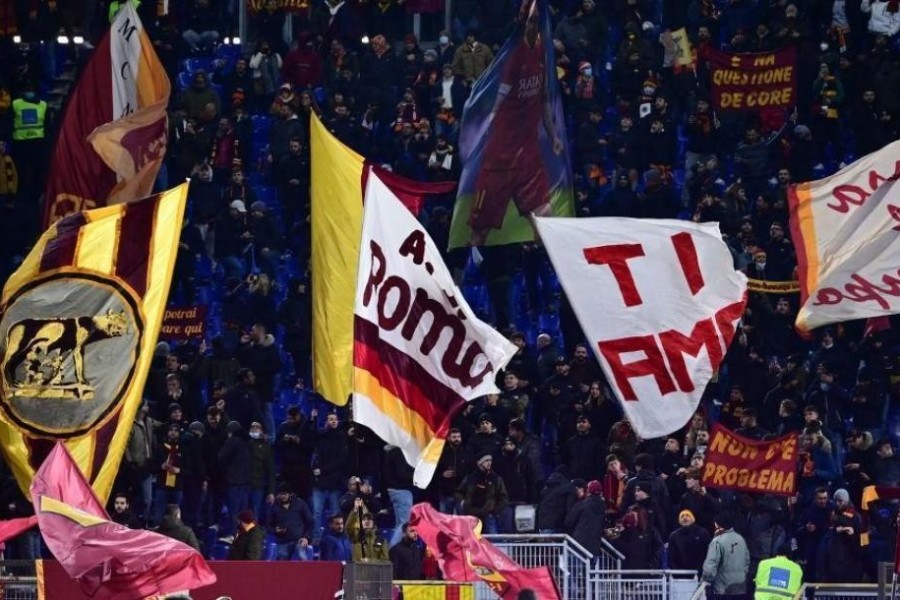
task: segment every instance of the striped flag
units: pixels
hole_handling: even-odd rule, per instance
[[[344,406],[351,393],[352,373],[354,285],[356,280],[363,215],[362,200],[370,171],[378,175],[411,212],[417,215],[426,195],[449,193],[456,187],[454,182],[417,182],[366,164],[364,158],[332,135],[318,117],[313,113],[310,126],[311,152],[311,203],[313,339],[313,377],[315,391],[335,405]]]
[[[58,221],[42,235],[20,268],[11,276],[3,290],[0,327],[0,445],[23,492],[27,494],[33,475],[58,440],[62,440],[101,501],[109,496],[141,397],[163,316],[176,255],[188,188],[186,183],[176,188],[135,202],[75,213]]]
[[[386,442],[400,447],[408,463],[415,467],[414,484],[423,489],[430,483],[448,433],[453,414],[471,399],[496,391],[495,377],[518,349],[491,327],[479,320],[465,301],[426,230],[374,172],[368,177],[356,289],[353,359],[354,420],[372,429]]]
[[[132,2],[126,2],[113,20],[110,30],[97,47],[82,74],[68,103],[52,155],[44,206],[44,228],[48,227],[59,218],[81,210],[129,201],[149,195],[165,154],[167,139],[167,108],[171,90],[170,82]]]

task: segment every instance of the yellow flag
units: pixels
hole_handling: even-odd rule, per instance
[[[690,40],[685,28],[683,27],[671,32],[672,40],[674,48],[674,65],[686,67],[692,65],[694,60]]]
[[[58,439],[62,440],[102,503],[109,497],[138,409],[164,313],[177,252],[188,187],[186,183],[171,190],[136,202],[75,213],[61,219],[43,234],[20,268],[11,276],[3,290],[0,323],[0,443],[22,491],[28,496],[31,479]]]
[[[333,136],[314,113],[311,118],[311,220],[313,319],[313,388],[328,401],[339,406],[345,405],[351,392],[353,365],[353,332],[355,293],[363,214],[361,187],[364,159]]]

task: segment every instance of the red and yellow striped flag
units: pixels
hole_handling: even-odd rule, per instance
[[[11,276],[3,290],[0,327],[0,444],[19,484],[26,496],[33,476],[58,439],[62,440],[103,503],[111,490],[141,397],[163,316],[178,246],[188,187],[188,183],[136,202],[71,214],[57,222],[43,234],[20,268]]]

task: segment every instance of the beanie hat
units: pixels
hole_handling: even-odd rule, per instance
[[[678,517],[679,521],[685,516],[689,517],[692,523],[696,522],[696,518],[691,510],[685,509],[680,512]]]
[[[292,491],[290,485],[286,482],[281,482],[278,487],[277,489],[277,493],[291,493]]]
[[[578,71],[582,71],[586,69],[590,69],[591,68],[591,64],[587,61],[581,61],[578,65]]]
[[[482,457],[478,459],[477,464],[478,466],[482,466],[485,462],[492,461],[492,455],[488,454],[482,456]]]
[[[587,485],[587,493],[592,496],[602,496],[602,484],[597,480],[591,480]]]
[[[232,433],[238,433],[243,429],[241,424],[237,421],[230,421],[227,426],[227,432]]]
[[[833,496],[833,500],[836,502],[842,501],[843,502],[849,502],[850,499],[848,491],[842,488],[836,491]]]
[[[251,509],[245,509],[238,513],[237,517],[239,522],[247,524],[251,523],[255,521],[255,512]]]

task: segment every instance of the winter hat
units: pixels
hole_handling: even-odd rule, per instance
[[[587,485],[587,493],[592,496],[602,496],[602,484],[597,480],[591,480]]]
[[[154,356],[158,357],[162,357],[167,356],[170,352],[170,345],[166,342],[158,342],[154,351]]]
[[[696,519],[692,511],[690,510],[685,509],[685,510],[680,511],[678,519],[680,523],[682,518],[686,516],[690,519],[692,523],[696,522]]]
[[[572,480],[572,485],[576,488],[585,489],[587,486],[587,482],[583,479],[577,478]]]
[[[230,421],[227,426],[227,432],[234,434],[239,432],[243,429],[241,424],[237,421]]]
[[[803,137],[811,135],[811,130],[807,125],[799,124],[795,126],[793,131],[795,135]]]
[[[476,465],[481,466],[488,461],[492,461],[492,455],[488,454],[486,454],[479,458]]]
[[[638,523],[637,517],[634,513],[630,512],[623,517],[622,522],[623,527],[627,529],[632,529],[636,527]]]
[[[290,485],[286,482],[281,482],[278,487],[277,489],[277,493],[281,494],[282,493],[291,493],[292,491]]]
[[[836,491],[833,496],[833,500],[836,502],[849,502],[850,499],[848,491],[842,488]]]
[[[657,169],[648,169],[644,174],[645,179],[649,182],[652,181],[659,181],[661,178],[661,172]]]
[[[176,402],[174,402],[168,405],[168,412],[170,413],[177,410],[182,412],[182,408],[180,404]]]
[[[199,421],[193,421],[189,426],[189,431],[193,432],[197,432],[204,433],[205,429],[204,425]]]
[[[251,204],[251,211],[265,212],[267,208],[265,202],[261,201],[256,201]]]
[[[590,69],[591,68],[591,64],[587,61],[581,61],[578,65],[578,71],[580,72],[586,69]]]
[[[235,200],[230,203],[229,208],[237,211],[240,213],[247,213],[246,208],[244,202],[240,200]]]
[[[426,58],[430,58],[434,60],[438,59],[438,53],[437,51],[433,49],[429,49],[424,53],[424,57]]]

